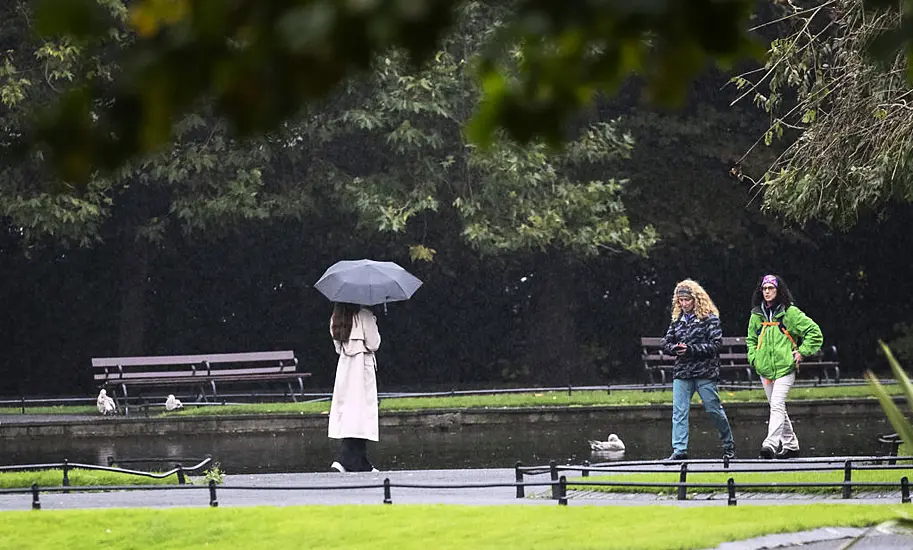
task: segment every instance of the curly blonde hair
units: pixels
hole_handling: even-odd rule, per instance
[[[673,321],[677,320],[681,315],[681,308],[678,301],[678,294],[679,289],[688,289],[695,301],[694,313],[701,319],[705,319],[711,314],[719,316],[719,311],[707,293],[700,284],[690,279],[686,279],[677,283],[672,296],[672,313],[671,317]]]

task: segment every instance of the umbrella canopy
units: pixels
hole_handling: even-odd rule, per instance
[[[422,284],[420,280],[394,262],[382,262],[365,259],[339,261],[329,268],[317,282],[314,287],[333,302],[345,302],[369,306],[388,302],[408,300]]]

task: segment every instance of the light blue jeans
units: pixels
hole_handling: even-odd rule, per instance
[[[675,452],[684,452],[688,451],[690,402],[695,391],[699,394],[706,410],[716,424],[722,444],[724,450],[734,449],[734,444],[731,429],[728,419],[722,407],[715,381],[707,379],[673,379],[672,447]]]

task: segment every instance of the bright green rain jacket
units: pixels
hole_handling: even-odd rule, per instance
[[[773,315],[773,320],[769,321],[760,307],[756,307],[751,312],[746,340],[749,361],[759,375],[768,379],[777,379],[788,375],[796,369],[792,352],[795,348],[805,357],[818,353],[823,343],[823,336],[819,326],[796,306],[792,305],[785,309],[780,304]],[[787,334],[780,328],[785,327]]]

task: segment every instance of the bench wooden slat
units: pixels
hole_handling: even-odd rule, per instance
[[[310,377],[312,373],[276,373],[272,374],[249,375],[235,379],[226,376],[220,377],[205,376],[197,377],[150,378],[148,379],[110,379],[109,382],[117,386],[123,384],[129,387],[136,386],[175,386],[195,384],[206,384],[210,382],[215,382],[219,383],[235,381],[234,382],[274,380],[276,381],[304,379]]]
[[[278,367],[245,368],[239,369],[213,369],[208,373],[204,368],[196,371],[162,371],[158,372],[140,371],[122,373],[115,371],[94,375],[94,379],[98,381],[110,380],[115,381],[125,380],[146,379],[184,378],[189,379],[220,378],[231,376],[248,376],[282,374],[296,374],[294,366]]]
[[[225,354],[210,354],[159,356],[115,357],[101,358],[92,358],[92,367],[143,366],[170,365],[180,365],[201,364],[204,360],[213,363],[241,363],[246,362],[294,360],[294,351],[273,351],[269,352],[249,352]]]

